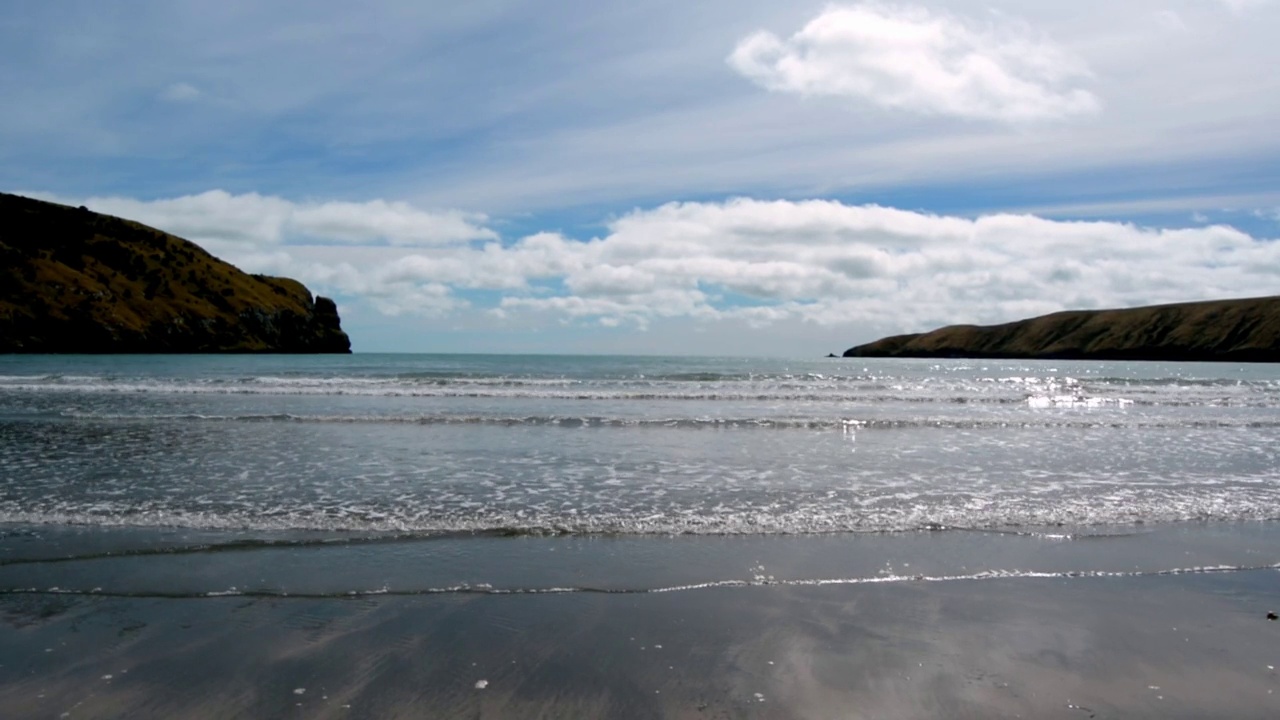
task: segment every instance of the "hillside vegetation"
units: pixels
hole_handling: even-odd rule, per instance
[[[109,352],[350,352],[333,300],[312,296],[305,286],[295,280],[247,274],[188,241],[135,222],[76,208],[0,193],[0,352],[104,353]]]
[[[919,334],[893,336],[846,350],[844,357],[1011,358],[1274,362],[1280,361],[1280,297],[1257,298],[1184,303],[1126,309],[1062,312],[994,326],[955,325]]]

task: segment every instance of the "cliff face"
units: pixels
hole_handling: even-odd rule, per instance
[[[1280,297],[1185,303],[1127,309],[1091,311],[1067,311],[995,326],[956,325],[921,334],[893,336],[846,350],[844,357],[1009,358],[1280,362]]]
[[[313,297],[301,283],[290,279],[246,274],[188,241],[130,221],[75,208],[0,193],[0,352],[113,353],[269,352],[299,353],[351,351],[349,339],[341,329],[335,304],[329,298]]]

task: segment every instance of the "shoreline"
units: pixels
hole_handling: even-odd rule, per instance
[[[45,592],[0,595],[0,702],[10,717],[276,717],[341,718],[453,717],[792,718],[831,717],[999,718],[1273,717],[1280,712],[1280,625],[1265,618],[1280,595],[1280,571],[1273,566],[1276,526],[1239,523],[1060,541],[1019,536],[974,537],[716,538],[653,539],[509,538],[166,557],[147,556],[0,566],[0,584],[13,589],[20,579],[103,584],[103,593],[74,595]],[[578,577],[578,586],[601,585],[591,592],[342,594],[381,574],[391,589],[418,587],[469,574],[538,588]],[[284,595],[161,597],[144,593],[162,587],[205,592],[250,577],[273,578]],[[978,565],[1023,567],[1022,575],[917,579],[956,565]],[[709,575],[718,566],[728,583],[664,592],[658,581]],[[1209,564],[1229,558],[1257,559],[1253,569],[1218,569]],[[288,595],[308,587],[334,590],[323,598]],[[113,588],[145,591],[137,597],[107,597]],[[859,574],[853,581],[826,582],[839,574]],[[1038,568],[1057,568],[1058,575],[1037,576]]]
[[[1073,580],[1007,579],[984,583],[924,583],[853,587],[764,587],[675,594],[286,600],[212,599],[208,601],[39,598],[28,602],[0,601],[4,655],[0,700],[13,717],[237,717],[557,717],[590,715],[616,717],[1273,717],[1280,708],[1275,665],[1280,628],[1265,619],[1265,603],[1280,594],[1280,575],[1271,570],[1212,576]]]

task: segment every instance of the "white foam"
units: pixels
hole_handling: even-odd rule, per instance
[[[374,491],[373,506],[356,498],[301,500],[266,505],[252,494],[231,498],[214,495],[141,502],[137,498],[27,501],[0,498],[0,523],[217,530],[406,533],[456,533],[638,535],[789,535],[928,530],[1106,526],[1193,521],[1248,521],[1280,519],[1280,490],[1262,480],[1245,483],[1219,481],[1201,486],[1135,491],[1121,483],[1090,487],[1088,492],[1065,492],[1065,482],[1046,483],[1042,489],[1016,497],[999,487],[955,485],[949,495],[936,495],[929,487],[795,490],[785,506],[735,493],[705,496],[690,506],[669,497],[668,488],[627,486],[622,497],[617,486],[584,487],[576,482],[507,487],[501,493],[441,492],[428,496],[404,495],[392,506],[379,502]],[[1044,532],[1043,539],[1060,542],[1066,537]]]
[[[1140,395],[1149,403],[1238,404],[1280,404],[1280,381],[1225,384],[1175,385],[1122,379],[1083,381],[1070,377],[1028,377],[982,378],[925,377],[887,383],[881,377],[829,377],[818,373],[795,376],[751,376],[698,380],[657,380],[638,377],[594,378],[545,377],[395,376],[279,376],[176,378],[152,378],[96,376],[16,375],[0,378],[0,389],[11,392],[108,393],[190,395],[285,395],[308,396],[510,398],[599,401],[630,400],[750,401],[759,400],[811,402],[982,404],[1026,403],[1036,407],[1094,407],[1135,401],[1113,396],[1117,391]]]
[[[1079,408],[1128,407],[1134,404],[1132,400],[1124,398],[1093,397],[1075,394],[1069,395],[1030,395],[1026,400],[1027,405],[1033,408]]]

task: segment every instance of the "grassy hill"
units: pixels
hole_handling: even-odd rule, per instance
[[[989,326],[955,325],[920,334],[893,336],[846,350],[844,357],[1013,358],[1273,362],[1280,361],[1280,297],[1257,298],[1184,303],[1124,309],[1061,312],[1005,324]]]
[[[135,353],[246,352],[350,352],[350,342],[340,325],[335,303],[325,297],[313,298],[305,286],[291,279],[246,274],[188,241],[135,222],[76,208],[0,193],[0,352]]]

